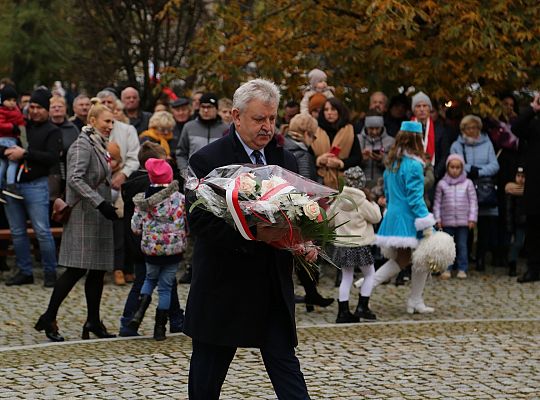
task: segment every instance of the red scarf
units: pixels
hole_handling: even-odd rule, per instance
[[[427,120],[426,127],[423,141],[424,147],[424,151],[430,155],[430,161],[434,166],[435,160],[435,139],[434,124],[431,117]],[[412,117],[411,120],[413,121],[417,121],[416,117]]]

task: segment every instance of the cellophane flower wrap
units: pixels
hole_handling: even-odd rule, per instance
[[[318,203],[339,195],[337,191],[275,165],[256,166],[252,165],[229,165],[215,169],[202,179],[198,180],[192,172],[186,183],[186,189],[195,191],[197,199],[190,207],[190,211],[196,207],[200,207],[223,219],[236,228],[246,240],[257,240],[252,230],[255,225],[265,225],[283,228],[284,234],[281,240],[270,242],[272,246],[292,252],[297,266],[305,267],[310,274],[317,266],[315,262],[318,256],[332,264],[330,258],[323,250],[326,244],[340,242],[335,228],[331,223],[331,218]]]

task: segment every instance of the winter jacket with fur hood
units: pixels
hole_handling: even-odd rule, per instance
[[[328,213],[329,217],[335,215],[334,222],[338,235],[359,235],[356,237],[346,237],[340,238],[340,241],[351,243],[350,245],[340,244],[336,244],[336,246],[352,247],[372,245],[375,241],[375,235],[373,225],[379,222],[382,218],[380,208],[375,202],[369,201],[363,191],[349,186],[344,186],[342,194],[346,196],[337,199],[332,205]],[[354,205],[347,198],[353,199]]]
[[[184,195],[178,192],[178,182],[174,181],[169,186],[146,198],[144,193],[137,194],[134,198],[135,210],[131,222],[132,232],[142,235],[141,244],[141,249],[145,256],[147,262],[154,264],[162,264],[180,261],[181,255],[185,248],[185,213],[184,208],[185,202]]]

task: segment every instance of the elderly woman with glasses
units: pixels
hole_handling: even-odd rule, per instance
[[[482,132],[482,121],[478,116],[468,115],[461,120],[460,124],[461,136],[451,145],[450,154],[460,154],[465,159],[465,170],[467,177],[473,181],[477,187],[479,206],[477,229],[476,269],[482,272],[485,268],[485,255],[491,241],[492,245],[496,241],[498,208],[495,190],[495,179],[499,170],[499,166],[493,145],[487,134]],[[492,196],[485,196],[482,194],[488,194],[490,190],[494,192]]]

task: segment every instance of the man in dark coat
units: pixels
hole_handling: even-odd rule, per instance
[[[537,94],[528,108],[515,121],[512,125],[512,132],[522,140],[527,140],[527,145],[525,147],[525,166],[526,176],[524,196],[527,218],[526,241],[528,258],[527,263],[527,271],[522,277],[518,278],[518,282],[522,283],[540,281],[540,209],[539,205],[540,193],[540,164],[537,157],[540,153],[540,94]]]
[[[192,338],[193,350],[190,364],[189,385],[189,399],[218,399],[229,366],[238,347],[258,347],[278,398],[289,399],[309,399],[306,386],[294,348],[297,344],[292,273],[293,265],[291,253],[276,249],[266,244],[285,234],[281,229],[259,226],[255,229],[256,241],[247,241],[230,225],[206,211],[197,208],[187,215],[191,231],[196,237],[193,259],[193,277],[186,307],[185,333]],[[259,78],[246,83],[235,91],[233,102],[233,124],[228,135],[204,147],[192,156],[189,164],[200,179],[217,167],[242,163],[277,165],[296,172],[297,164],[293,155],[277,145],[274,136],[280,90],[272,83]],[[193,199],[193,193],[188,193],[188,210]]]

